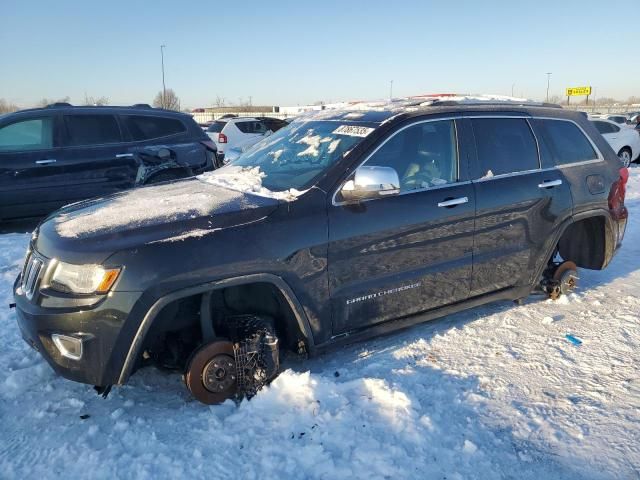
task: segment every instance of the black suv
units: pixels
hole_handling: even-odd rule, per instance
[[[520,300],[537,290],[554,297],[576,286],[576,268],[605,269],[622,242],[628,217],[624,201],[628,173],[607,143],[583,115],[557,108],[527,104],[470,104],[442,101],[414,104],[408,100],[369,110],[320,112],[297,120],[238,158],[235,163],[199,177],[139,189],[67,207],[43,221],[33,235],[23,271],[13,287],[22,336],[63,376],[104,389],[124,383],[138,367],[151,363],[183,369],[188,388],[201,402],[216,403],[236,394],[251,394],[277,373],[281,351],[314,354],[332,346],[397,329],[496,300]]]
[[[197,174],[214,169],[215,146],[189,115],[144,106],[124,107],[76,107],[66,104],[55,104],[48,107],[26,110],[0,116],[0,220],[42,216],[66,204],[93,197],[103,196],[142,184],[168,180]],[[154,156],[157,152],[148,152],[151,147],[166,146],[165,159],[159,158],[153,171],[147,171],[144,157]]]

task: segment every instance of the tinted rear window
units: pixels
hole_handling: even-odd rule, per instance
[[[120,128],[114,115],[65,115],[64,120],[66,127],[68,139],[67,143],[71,146],[81,146],[109,144],[122,142],[122,137]]]
[[[491,176],[523,171],[532,170],[539,168],[538,152],[534,136],[525,119],[497,118],[488,119],[471,119],[477,147],[480,170],[480,177]]]
[[[578,127],[573,122],[558,120],[541,120],[547,140],[548,140],[554,156],[556,163],[560,165],[597,159],[598,157],[594,149],[589,141]]]
[[[220,133],[226,124],[226,122],[214,122],[208,127],[207,132],[212,133]]]
[[[125,121],[131,133],[133,140],[138,141],[143,140],[147,140],[165,137],[185,132],[186,128],[180,120],[172,118],[167,118],[151,116],[125,116]]]
[[[261,134],[266,132],[267,130],[266,126],[262,122],[256,121],[240,121],[235,123],[236,126],[241,132],[249,134]]]
[[[606,122],[599,121],[595,121],[591,123],[593,123],[598,131],[602,134],[611,133],[614,131],[614,126]]]

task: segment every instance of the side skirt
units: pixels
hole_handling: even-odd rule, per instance
[[[532,286],[526,286],[512,287],[488,294],[483,295],[415,315],[387,321],[376,325],[352,331],[333,337],[326,342],[317,345],[314,354],[320,354],[338,347],[389,334],[422,323],[475,307],[494,302],[505,300],[514,300],[528,296],[532,290]]]

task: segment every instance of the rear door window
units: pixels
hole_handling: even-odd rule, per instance
[[[64,118],[67,134],[67,144],[70,146],[82,146],[112,144],[123,142],[120,128],[114,115],[100,114],[96,115],[65,115]]]
[[[23,151],[47,149],[52,148],[53,144],[53,119],[49,117],[35,118],[15,122],[0,128],[0,152]]]
[[[134,141],[148,140],[165,137],[186,132],[186,127],[180,120],[173,118],[167,118],[152,116],[144,116],[129,115],[124,116],[125,122],[131,134]]]
[[[544,130],[545,135],[550,145],[556,164],[563,165],[597,159],[598,156],[591,143],[577,125],[569,121],[545,119],[541,120]]]
[[[521,118],[471,118],[477,148],[480,178],[488,178],[498,175],[534,170],[539,168],[538,150],[535,139],[527,121]]]

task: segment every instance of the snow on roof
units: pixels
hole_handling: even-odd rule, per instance
[[[338,120],[342,121],[349,120],[356,121],[385,123],[400,114],[415,111],[425,107],[436,106],[445,102],[450,102],[463,105],[493,105],[497,104],[514,105],[543,106],[548,105],[541,102],[536,102],[530,99],[493,94],[470,95],[466,94],[440,94],[430,95],[422,95],[382,100],[345,102],[328,105],[321,111],[314,110],[302,113],[293,121]]]

